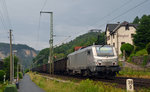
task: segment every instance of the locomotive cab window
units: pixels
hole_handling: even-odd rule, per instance
[[[113,48],[111,47],[96,47],[97,56],[114,56]]]
[[[90,55],[91,53],[89,49],[87,52],[87,55]]]

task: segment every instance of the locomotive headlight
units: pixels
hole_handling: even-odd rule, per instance
[[[102,60],[97,60],[97,61],[96,65],[100,65],[101,67],[102,63]]]
[[[115,66],[117,65],[117,64],[116,60],[115,62],[112,63],[114,67]]]
[[[115,61],[113,64],[114,67],[115,63]]]

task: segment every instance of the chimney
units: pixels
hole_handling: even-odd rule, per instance
[[[116,22],[119,24],[120,24],[120,22]]]

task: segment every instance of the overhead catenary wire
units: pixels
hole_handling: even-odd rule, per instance
[[[47,0],[45,0],[45,1],[41,9],[42,12],[45,6],[46,6]]]
[[[7,7],[5,0],[0,0],[0,20],[2,21],[0,21],[2,25],[0,26],[2,26],[0,30],[6,31],[5,32],[6,34],[10,34],[7,32],[11,29],[12,29],[11,21],[10,20],[8,12]],[[8,38],[8,36],[5,37]],[[4,34],[3,33],[3,35],[4,35]],[[4,41],[4,40],[3,39],[3,41]]]
[[[36,48],[38,46],[39,42],[40,34],[39,36],[40,26],[41,16],[39,16],[38,24],[37,33],[37,40],[35,46]]]
[[[116,8],[112,11],[103,17],[99,19],[101,19],[101,20],[107,17],[112,13],[116,12],[118,10],[123,7],[130,2],[132,1],[130,0],[128,0],[128,1],[124,3],[120,6]],[[46,4],[47,0],[45,0],[45,1],[42,7],[41,12],[43,10]],[[78,32],[80,33],[75,33],[77,34],[81,34],[83,32]],[[72,36],[69,37],[70,39],[74,37],[75,36],[70,37]],[[65,41],[68,40],[67,38]],[[89,25],[88,27],[90,27]],[[86,29],[85,27],[84,29]],[[40,24],[40,23],[39,22],[39,24]],[[57,34],[57,36],[58,36],[58,35]],[[63,40],[63,42],[64,42],[64,41]]]
[[[12,40],[13,44],[16,44],[15,37],[13,33],[12,36],[13,37]]]
[[[72,36],[63,36],[68,38],[66,38],[60,42],[56,44],[55,43],[55,47],[56,47],[62,44]]]
[[[133,0],[128,0],[128,1],[124,3],[110,12],[99,19],[97,20],[101,21],[108,17],[108,15],[109,17],[111,13],[112,14],[116,12],[131,2]],[[85,26],[87,27],[83,29],[88,29],[91,28],[94,24],[95,26],[95,23],[94,23],[91,25]],[[83,32],[75,33],[78,35],[84,32],[82,31]],[[73,37],[72,35],[72,38],[76,36],[75,34]],[[103,25],[105,24],[107,23],[103,23]],[[99,23],[96,23],[96,25],[97,24]],[[88,31],[89,31],[90,30],[88,30]],[[86,32],[87,32],[87,31],[86,30]]]
[[[5,29],[10,30],[8,29],[12,29],[12,27],[10,19],[8,12],[7,6],[5,0],[0,0],[1,4],[1,8],[3,11],[4,12],[1,11],[1,15],[3,22],[3,26],[4,24]],[[5,17],[4,18],[4,16],[5,16]]]
[[[105,19],[110,16],[110,15],[115,13],[119,10],[126,6],[128,5],[126,4],[132,3],[130,2],[134,0],[128,0],[128,1],[122,4],[118,7],[114,9],[110,12],[99,19],[97,20],[100,21],[101,21]],[[91,26],[96,24],[94,23],[94,24],[91,25]],[[97,25],[99,22],[96,23]]]
[[[39,17],[38,27],[37,32],[38,30],[37,35],[37,39],[36,46],[38,46],[40,36],[39,33],[41,25],[41,13]],[[59,35],[52,35],[55,37],[67,37],[67,39],[63,40],[63,42],[62,41],[58,44],[60,44],[62,43],[66,40],[72,36]],[[47,0],[45,0],[41,9],[42,12],[45,6],[46,6]],[[56,45],[58,45],[57,43]]]
[[[6,13],[6,15],[8,22],[9,28],[12,29],[12,25],[11,22],[8,11],[7,6],[5,0],[1,0],[3,1]]]
[[[52,35],[55,37],[69,37],[71,36],[61,35]]]
[[[131,8],[117,16],[110,20],[111,21],[112,21],[124,15],[125,14],[126,14],[132,10],[147,2],[149,1],[147,0],[144,1]]]
[[[110,22],[126,14],[136,8],[149,1],[147,0],[146,0],[142,2],[129,9],[126,11],[115,17],[110,20],[107,20]],[[105,25],[107,23],[104,23],[99,26],[100,27],[101,27]]]
[[[0,16],[1,22],[5,31],[7,28],[4,18],[2,11],[0,9]]]
[[[146,1],[143,1],[140,3],[136,5],[124,12],[120,14],[116,17],[116,16],[112,18],[109,20],[106,21],[110,22],[124,15],[133,10],[139,6],[140,6],[147,2],[149,0],[144,0]],[[126,6],[126,5],[132,1],[133,0],[128,0],[128,1],[124,3],[118,7],[111,11],[111,12],[104,16],[97,20],[99,20],[99,21],[103,20],[109,16],[109,15],[113,13],[118,12],[118,10],[122,9],[122,7]],[[82,33],[85,33],[85,31],[80,31],[82,32],[77,32],[73,35],[75,36],[70,37],[70,39],[71,39],[78,35]],[[82,29],[87,30],[86,28],[89,28],[87,29],[92,28],[93,25],[90,25],[85,28]],[[98,26],[100,27],[104,26],[104,25],[108,22],[104,23],[103,23]],[[42,9],[44,9],[44,7],[46,4],[45,2]],[[47,0],[44,1],[46,2]],[[96,24],[97,24],[97,23],[96,22]],[[88,31],[89,31],[89,30],[88,29]],[[87,32],[87,31],[86,30],[86,32]],[[75,35],[75,34],[76,34],[77,35]]]
[[[140,2],[140,3],[136,5],[124,12],[113,18],[107,21],[109,21],[110,22],[124,15],[138,7],[144,4],[144,3],[148,2],[148,0],[144,0],[146,1]],[[99,28],[100,27],[104,26],[104,25],[108,22],[100,24]],[[110,13],[109,14],[105,16],[102,18],[99,19],[103,20],[103,18],[107,17]],[[115,11],[116,12],[115,10],[119,10],[119,7],[117,8],[111,12]],[[81,34],[83,32],[80,32],[76,34]],[[85,28],[87,28],[93,25],[90,25]],[[73,38],[75,36],[74,34]],[[129,0],[129,1],[130,1],[131,0]],[[127,3],[127,2],[126,1],[126,3]]]
[[[35,47],[37,47],[39,43],[40,36],[39,32],[40,34],[41,21],[41,15],[40,13],[38,21],[37,34],[37,40],[35,44]],[[40,11],[44,11],[43,10],[47,2],[47,0],[45,0],[42,7]]]
[[[109,15],[116,12],[131,2],[133,0],[130,0],[124,3],[120,6],[116,8],[106,15],[102,17],[99,19],[97,20],[101,21],[108,17]],[[108,20],[109,22],[114,20],[120,17],[126,13],[127,13],[141,5],[147,2],[149,0],[146,0],[138,4],[133,7],[122,13],[116,17],[111,19],[112,20]],[[75,35],[69,38],[72,39],[77,35],[81,34],[82,33],[86,33],[83,31],[79,32],[77,32],[76,35]],[[89,25],[85,28],[83,29],[87,29],[91,28],[92,26],[93,25]],[[101,27],[105,25],[107,23],[103,23],[98,27]],[[88,31],[89,31],[90,30],[88,30]],[[86,30],[86,32],[87,32],[87,31]]]

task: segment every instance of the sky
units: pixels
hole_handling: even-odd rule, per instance
[[[12,29],[13,39],[13,43],[16,44],[27,44],[27,45],[36,49],[39,50],[49,47],[50,29],[50,14],[41,14],[40,16],[40,11],[46,11],[53,12],[53,17],[54,35],[56,35],[54,38],[54,45],[59,45],[63,43],[68,42],[78,36],[88,32],[89,30],[94,29],[100,29],[104,31],[105,31],[106,24],[111,23],[123,22],[124,21],[132,22],[136,16],[140,17],[145,14],[149,15],[150,13],[149,8],[150,10],[150,0],[0,0],[0,34],[1,34],[0,38],[0,42],[10,43],[9,42],[9,29]],[[5,5],[6,2],[6,7]]]

